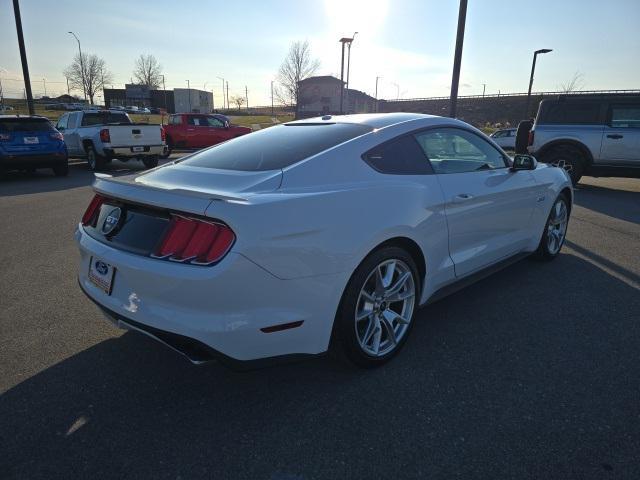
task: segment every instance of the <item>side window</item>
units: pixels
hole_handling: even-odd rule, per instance
[[[415,135],[418,142],[424,151],[436,173],[440,174],[459,173],[506,168],[507,164],[502,153],[476,134],[458,128],[443,128],[422,132]]]
[[[180,124],[180,117],[177,115],[171,115],[169,118],[168,124],[171,125],[176,125]]]
[[[225,126],[224,125],[222,121],[215,117],[207,117],[209,126],[221,128]]]
[[[507,136],[507,132],[505,131],[496,131],[493,136],[493,138],[501,138]]]
[[[56,125],[56,128],[61,131],[67,128],[67,126],[69,115],[67,114],[63,114],[59,119]]]
[[[188,125],[197,126],[209,126],[207,120],[207,118],[202,116],[192,116],[188,117]]]
[[[621,105],[613,105],[611,112],[611,121],[610,123],[611,127],[620,128],[640,128],[640,105],[631,105],[627,106]]]
[[[375,147],[363,155],[363,159],[373,168],[381,173],[390,174],[410,175],[429,174],[434,172],[420,147],[411,135],[405,135]]]
[[[76,128],[77,126],[78,119],[79,113],[71,113],[73,114],[69,114],[68,120],[68,124],[67,128],[72,129]]]

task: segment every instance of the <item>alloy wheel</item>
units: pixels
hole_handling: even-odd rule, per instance
[[[395,349],[403,338],[407,331],[412,318],[415,304],[416,287],[412,272],[406,263],[398,259],[389,259],[377,265],[367,278],[361,290],[356,304],[355,315],[355,323],[356,337],[363,352],[370,356],[379,357],[386,355]]]
[[[550,254],[554,255],[557,254],[562,246],[566,233],[568,221],[568,211],[565,201],[561,198],[559,198],[554,205],[552,209],[547,228],[547,248]]]

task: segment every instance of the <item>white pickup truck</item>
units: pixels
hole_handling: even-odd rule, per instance
[[[63,114],[56,124],[56,128],[63,133],[69,156],[87,158],[89,166],[92,170],[99,170],[107,163],[115,158],[122,161],[133,159],[140,159],[148,169],[157,166],[159,156],[163,154],[166,149],[164,131],[161,125],[133,123],[125,112],[114,110],[96,110],[71,112]]]

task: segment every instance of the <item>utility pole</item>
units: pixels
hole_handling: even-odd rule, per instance
[[[74,32],[69,31],[68,33],[73,35],[75,39],[76,39],[78,44],[80,61],[81,71],[81,75],[83,87],[84,99],[86,103],[87,100],[87,96],[85,78],[85,72],[83,62],[83,58],[82,54],[80,41],[79,39]]]
[[[245,93],[246,107],[247,111],[249,109],[248,94],[248,90],[246,84],[245,86]]]
[[[19,0],[13,0],[14,13],[17,33],[22,67],[25,86],[25,93],[27,101],[29,114],[34,115],[35,113],[32,94],[27,60],[23,34],[19,4]]]
[[[224,111],[225,107],[225,79],[221,77],[216,77],[222,81],[222,91],[221,89],[222,95],[223,104],[222,108]]]
[[[271,82],[271,115],[273,118],[274,114],[274,104],[273,87],[273,79]]]
[[[229,108],[229,89],[228,80],[226,83],[226,96],[227,108]]]
[[[166,90],[165,81],[165,77],[163,73],[162,75],[163,90],[164,102],[164,108],[168,113],[167,103]]]
[[[215,108],[214,93],[213,89],[211,90],[212,96],[212,113],[216,112],[215,111]]]
[[[486,84],[487,83],[483,83],[483,92],[482,96],[484,97],[485,96]]]
[[[43,83],[44,90],[44,94],[45,98],[47,96],[46,85],[46,79],[44,78],[42,79]]]
[[[459,13],[457,29],[456,45],[455,50],[454,63],[452,79],[450,101],[450,117],[455,118],[456,116],[458,91],[462,54],[465,28],[467,5],[467,0],[460,0]]]
[[[378,94],[378,80],[383,77],[377,76],[376,76],[375,95],[375,111],[377,114],[379,109]]]
[[[189,109],[189,113],[191,113],[192,109],[191,104],[191,100],[190,85],[190,81],[188,80],[186,80],[188,87],[188,95]]]
[[[68,77],[64,77],[66,78],[67,90],[67,95],[70,96],[69,80]]]

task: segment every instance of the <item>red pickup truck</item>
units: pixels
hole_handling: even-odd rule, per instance
[[[166,135],[167,155],[175,148],[198,149],[214,145],[225,141],[252,132],[251,128],[235,125],[231,125],[227,117],[217,114],[182,113],[169,115],[168,124],[164,126]]]

